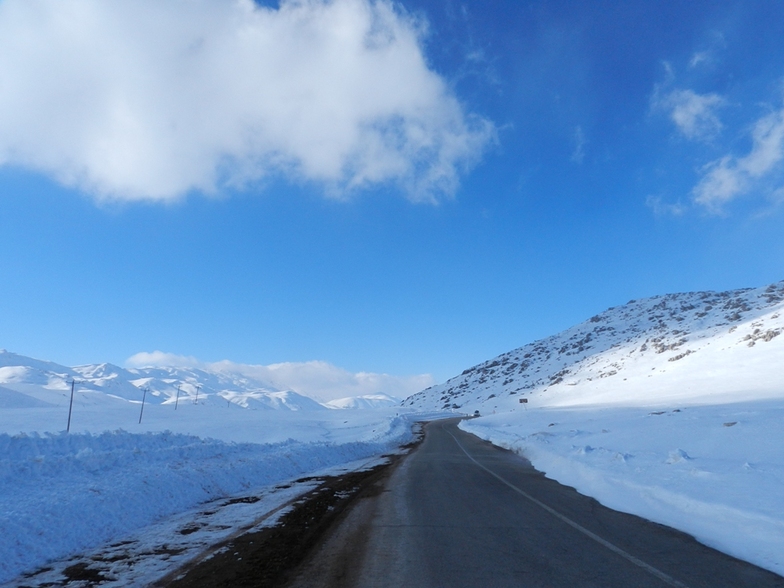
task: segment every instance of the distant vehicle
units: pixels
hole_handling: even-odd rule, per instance
[[[475,410],[473,414],[474,417],[478,417],[480,416],[480,412],[477,410]]]

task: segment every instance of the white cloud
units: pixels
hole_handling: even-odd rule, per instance
[[[220,362],[211,366],[215,369],[224,369],[256,377],[265,377],[274,383],[276,387],[290,389],[323,401],[352,396],[383,393],[402,399],[436,383],[430,374],[399,377],[386,374],[364,372],[353,373],[324,361],[310,361],[308,362],[290,362],[259,366],[235,364],[228,362]]]
[[[661,196],[655,195],[649,195],[646,199],[646,204],[654,213],[657,217],[666,216],[682,216],[686,211],[684,205],[679,202],[666,202]]]
[[[323,402],[345,397],[384,393],[402,399],[433,385],[436,380],[429,374],[424,374],[409,376],[397,376],[366,372],[353,373],[324,361],[289,362],[266,365],[241,364],[226,360],[215,362],[202,362],[192,357],[155,351],[136,353],[125,362],[128,367],[142,367],[159,366],[197,368],[213,372],[223,372],[235,374],[262,381],[275,388],[294,391],[311,397]]]
[[[706,62],[710,61],[710,53],[707,51],[700,51],[694,53],[689,63],[689,68],[694,68]]]
[[[203,364],[193,356],[185,356],[159,351],[157,350],[152,352],[140,352],[127,359],[125,363],[128,368],[136,368],[152,366],[181,367],[201,367]]]
[[[687,89],[688,90],[674,90],[662,96],[657,91],[654,96],[653,101],[654,108],[665,110],[681,133],[691,140],[705,140],[713,138],[721,131],[722,125],[715,111],[724,104],[724,99],[714,93],[701,95]]]
[[[374,184],[396,183],[414,200],[431,200],[455,190],[461,173],[476,161],[496,131],[489,121],[466,113],[443,79],[428,67],[421,44],[425,25],[387,0],[282,0],[279,8],[262,7],[249,0],[0,0],[0,164],[20,166],[48,174],[63,183],[108,200],[173,200],[193,190],[211,193],[281,173],[296,181],[315,182],[337,197]]]
[[[571,160],[578,164],[582,164],[585,156],[585,147],[587,140],[581,126],[576,126],[574,135],[575,147],[572,155]]]
[[[738,197],[747,193],[781,168],[781,164],[784,159],[784,108],[756,120],[752,130],[752,147],[749,153],[742,157],[726,155],[705,166],[703,176],[693,191],[695,201],[714,212],[720,212],[725,204]],[[770,191],[774,195],[778,190],[779,186]]]
[[[711,67],[716,65],[720,61],[725,49],[727,48],[727,42],[723,33],[719,30],[713,30],[707,36],[703,38],[703,49],[694,52],[689,62],[689,68],[694,69],[700,67]]]

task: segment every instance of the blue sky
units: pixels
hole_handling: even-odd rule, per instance
[[[441,381],[480,361],[550,334],[633,298],[678,291],[760,286],[784,278],[784,8],[779,2],[435,2],[369,3],[363,0],[255,5],[217,0],[146,2],[0,0],[0,157],[0,346],[27,355],[72,364],[105,361],[121,364],[138,352],[158,350],[208,361],[227,360],[256,364],[323,360],[353,373],[428,374]]]

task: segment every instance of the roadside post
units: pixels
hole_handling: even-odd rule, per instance
[[[146,394],[149,387],[145,387],[143,390],[143,400],[141,406],[139,421],[139,424],[141,424],[142,420],[144,406],[146,398]]]
[[[72,378],[69,408],[66,433],[70,432],[70,427],[72,412],[72,408],[74,395],[75,379]]]

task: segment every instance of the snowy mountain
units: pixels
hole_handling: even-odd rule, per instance
[[[385,394],[376,394],[372,395],[367,395],[337,399],[329,401],[325,404],[329,407],[340,409],[374,409],[382,407],[388,407],[395,406],[400,404],[400,400]]]
[[[219,395],[229,402],[236,404],[245,408],[250,408],[299,411],[302,410],[326,410],[327,407],[311,398],[292,391],[263,392],[259,391],[238,392],[224,391]]]
[[[420,409],[449,409],[490,411],[537,406],[622,405],[650,406],[675,403],[698,404],[784,397],[784,316],[784,281],[760,288],[718,292],[701,292],[673,294],[631,301],[623,306],[612,308],[556,335],[534,342],[473,367],[440,385],[429,388],[406,399],[403,405]]]
[[[466,414],[478,410],[481,417],[463,420],[461,428],[528,458],[536,469],[609,507],[682,530],[711,546],[781,574],[784,570],[784,460],[780,451],[784,437],[780,425],[784,410],[784,281],[759,289],[673,294],[638,300],[608,310],[558,334],[521,347],[464,371],[458,376],[406,399],[403,406],[421,409],[452,409]]]
[[[146,402],[156,404],[170,404],[192,402],[203,404],[230,403],[246,408],[273,410],[327,410],[325,406],[308,397],[289,390],[280,390],[267,382],[224,370],[208,371],[203,369],[180,367],[154,367],[127,369],[108,363],[69,367],[0,350],[0,408],[28,408],[62,404],[70,394],[71,381],[75,381],[81,403],[94,404],[116,401],[140,402],[146,389]]]
[[[1,386],[0,387],[0,409],[13,408],[39,408],[51,406],[51,404],[37,399],[29,395]]]

